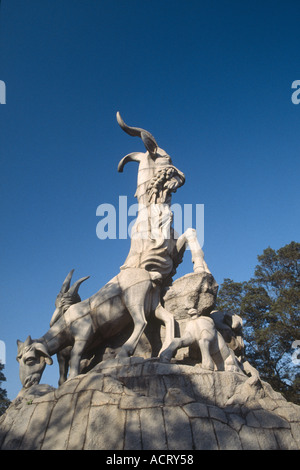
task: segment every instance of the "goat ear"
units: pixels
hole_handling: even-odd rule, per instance
[[[53,361],[51,357],[45,347],[44,344],[40,343],[36,343],[34,346],[37,352],[38,351],[44,358],[45,356],[45,362],[50,365],[54,364],[53,363]]]
[[[17,353],[16,360],[19,362],[21,358],[22,354],[21,349],[22,351],[22,348],[23,342],[19,340],[17,340]]]
[[[24,343],[24,347],[29,346],[32,342],[32,341],[30,334],[26,339]]]

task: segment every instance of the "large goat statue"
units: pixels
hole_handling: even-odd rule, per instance
[[[171,194],[186,182],[183,173],[173,166],[170,156],[158,146],[153,136],[143,129],[127,126],[117,112],[117,120],[121,128],[131,136],[140,136],[146,148],[146,153],[135,152],[125,156],[119,163],[118,171],[122,172],[125,164],[130,161],[139,163],[136,195],[138,202],[138,216],[132,229],[130,250],[126,260],[119,273],[95,294],[89,298],[71,305],[63,312],[57,310],[53,315],[50,328],[41,338],[33,340],[29,337],[24,343],[18,340],[18,357],[21,382],[25,388],[39,382],[46,363],[52,363],[52,356],[71,346],[69,378],[77,376],[80,372],[80,362],[84,353],[94,349],[109,338],[119,333],[128,325],[133,322],[132,333],[119,352],[118,357],[126,357],[132,355],[147,324],[147,320],[152,314],[164,323],[166,328],[166,335],[160,352],[166,349],[174,338],[174,316],[161,305],[161,289],[170,283],[173,276],[187,246],[191,249],[194,272],[210,272],[204,260],[203,252],[197,240],[196,231],[190,228],[176,240],[172,226],[173,215],[171,211]]]

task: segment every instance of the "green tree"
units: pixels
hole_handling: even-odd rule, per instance
[[[5,381],[6,381],[6,379],[2,371],[4,369],[4,365],[0,362],[0,416],[5,412],[8,407],[10,403],[10,401],[7,397],[7,392],[1,386],[2,382]]]
[[[259,263],[256,267],[254,275],[248,282],[238,283],[226,278],[220,288],[217,303],[218,308],[230,310],[240,314],[244,322],[244,337],[246,345],[246,355],[252,365],[257,368],[262,378],[271,384],[274,389],[282,393],[288,400],[300,403],[299,385],[300,379],[299,365],[292,360],[293,354],[293,343],[300,339],[300,243],[292,242],[276,251],[270,248],[265,249],[262,255],[258,256]]]
[[[246,284],[244,281],[243,283],[235,282],[229,278],[225,278],[218,292],[217,305],[218,309],[223,310],[227,310],[232,312],[240,316],[241,304]]]

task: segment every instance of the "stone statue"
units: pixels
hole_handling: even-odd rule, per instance
[[[244,358],[245,350],[245,346],[243,338],[242,328],[243,324],[242,318],[238,315],[230,312],[224,311],[212,311],[210,315],[214,322],[216,328],[223,337],[226,343],[234,352],[236,356],[242,359]]]
[[[196,309],[191,309],[189,312],[191,319],[187,322],[184,333],[178,338],[174,338],[166,350],[164,350],[160,356],[162,361],[169,362],[177,350],[184,347],[198,345],[201,352],[201,365],[203,369],[212,370],[228,370],[236,372],[240,372],[240,365],[232,349],[226,343],[222,335],[217,329],[212,315],[199,315]],[[240,326],[239,316],[235,315],[235,322],[232,326],[233,330]]]
[[[140,136],[147,150],[145,153],[135,152],[125,156],[119,163],[118,171],[122,172],[125,164],[130,161],[139,162],[136,196],[138,200],[138,215],[132,230],[131,247],[127,258],[119,273],[95,294],[86,300],[71,304],[65,311],[58,308],[52,317],[50,329],[40,338],[33,340],[29,336],[25,342],[18,341],[18,359],[20,366],[20,376],[23,386],[27,387],[39,382],[46,363],[53,362],[50,357],[71,346],[69,379],[80,374],[80,363],[84,354],[94,351],[104,340],[119,333],[133,321],[133,329],[132,333],[119,352],[119,357],[127,357],[133,354],[149,318],[152,314],[164,323],[166,330],[165,338],[160,352],[166,349],[174,339],[174,316],[161,305],[161,292],[163,287],[170,284],[188,243],[191,249],[194,272],[205,272],[210,273],[204,259],[203,252],[197,240],[196,231],[190,228],[176,240],[172,227],[171,194],[184,184],[185,180],[183,173],[173,166],[170,156],[158,146],[153,136],[143,129],[127,126],[117,112],[117,120],[122,129],[131,136]]]
[[[23,388],[0,420],[0,448],[4,450],[30,449],[55,450],[160,450],[163,455],[176,449],[189,450],[292,450],[300,448],[300,407],[288,402],[259,377],[259,372],[246,361],[241,319],[236,313],[215,311],[218,284],[208,268],[195,231],[191,227],[177,239],[172,227],[171,196],[185,181],[184,174],[174,166],[169,155],[158,146],[153,136],[146,130],[126,125],[118,112],[116,121],[127,134],[141,138],[147,152],[135,152],[125,156],[119,163],[118,170],[122,172],[126,163],[134,161],[138,164],[137,186],[138,214],[133,228],[129,253],[118,274],[92,296],[82,301],[78,293],[79,287],[88,277],[83,277],[71,285],[73,270],[67,275],[57,296],[49,330],[38,339],[27,338],[24,342],[18,341],[18,359]],[[58,357],[60,375],[58,390],[46,384],[38,384],[47,364],[52,365],[54,354]],[[173,280],[187,245],[191,250],[193,271]]]
[[[77,281],[70,287],[72,277],[74,269],[69,272],[63,283],[60,291],[56,298],[55,305],[55,310],[52,316],[50,323],[50,327],[64,314],[71,305],[72,305],[82,301],[78,293],[79,288],[82,282],[83,282],[89,278],[89,276],[82,278]],[[59,385],[65,382],[67,378],[70,361],[72,346],[68,346],[57,353],[57,358],[59,366]],[[82,361],[81,360],[81,370],[84,366]]]
[[[185,183],[185,175],[173,165],[171,158],[163,149],[159,148],[154,138],[149,132],[142,129],[126,126],[119,113],[117,113],[117,120],[122,129],[131,136],[141,136],[147,150],[146,153],[133,152],[127,155],[121,160],[118,166],[118,171],[122,172],[126,163],[133,161],[139,163],[136,195],[138,202],[138,215],[131,232],[131,246],[127,259],[121,269],[136,267],[158,272],[166,285],[166,280],[176,273],[176,268],[181,261],[186,244],[190,245],[194,267],[194,272],[210,272],[204,260],[203,252],[198,242],[195,230],[189,229],[176,240],[172,226],[173,216],[170,208],[172,194]]]

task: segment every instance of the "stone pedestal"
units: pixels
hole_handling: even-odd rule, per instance
[[[260,386],[254,386],[245,374],[221,371],[204,371],[200,365],[190,366],[176,363],[164,364],[155,359],[136,357],[120,361],[116,359],[104,361],[88,373],[70,380],[57,389],[42,384],[33,386],[26,391],[22,390],[6,412],[0,419],[0,449],[53,449],[142,450],[166,450],[231,449],[235,450],[258,449],[300,449],[300,407],[288,402],[265,382]]]

